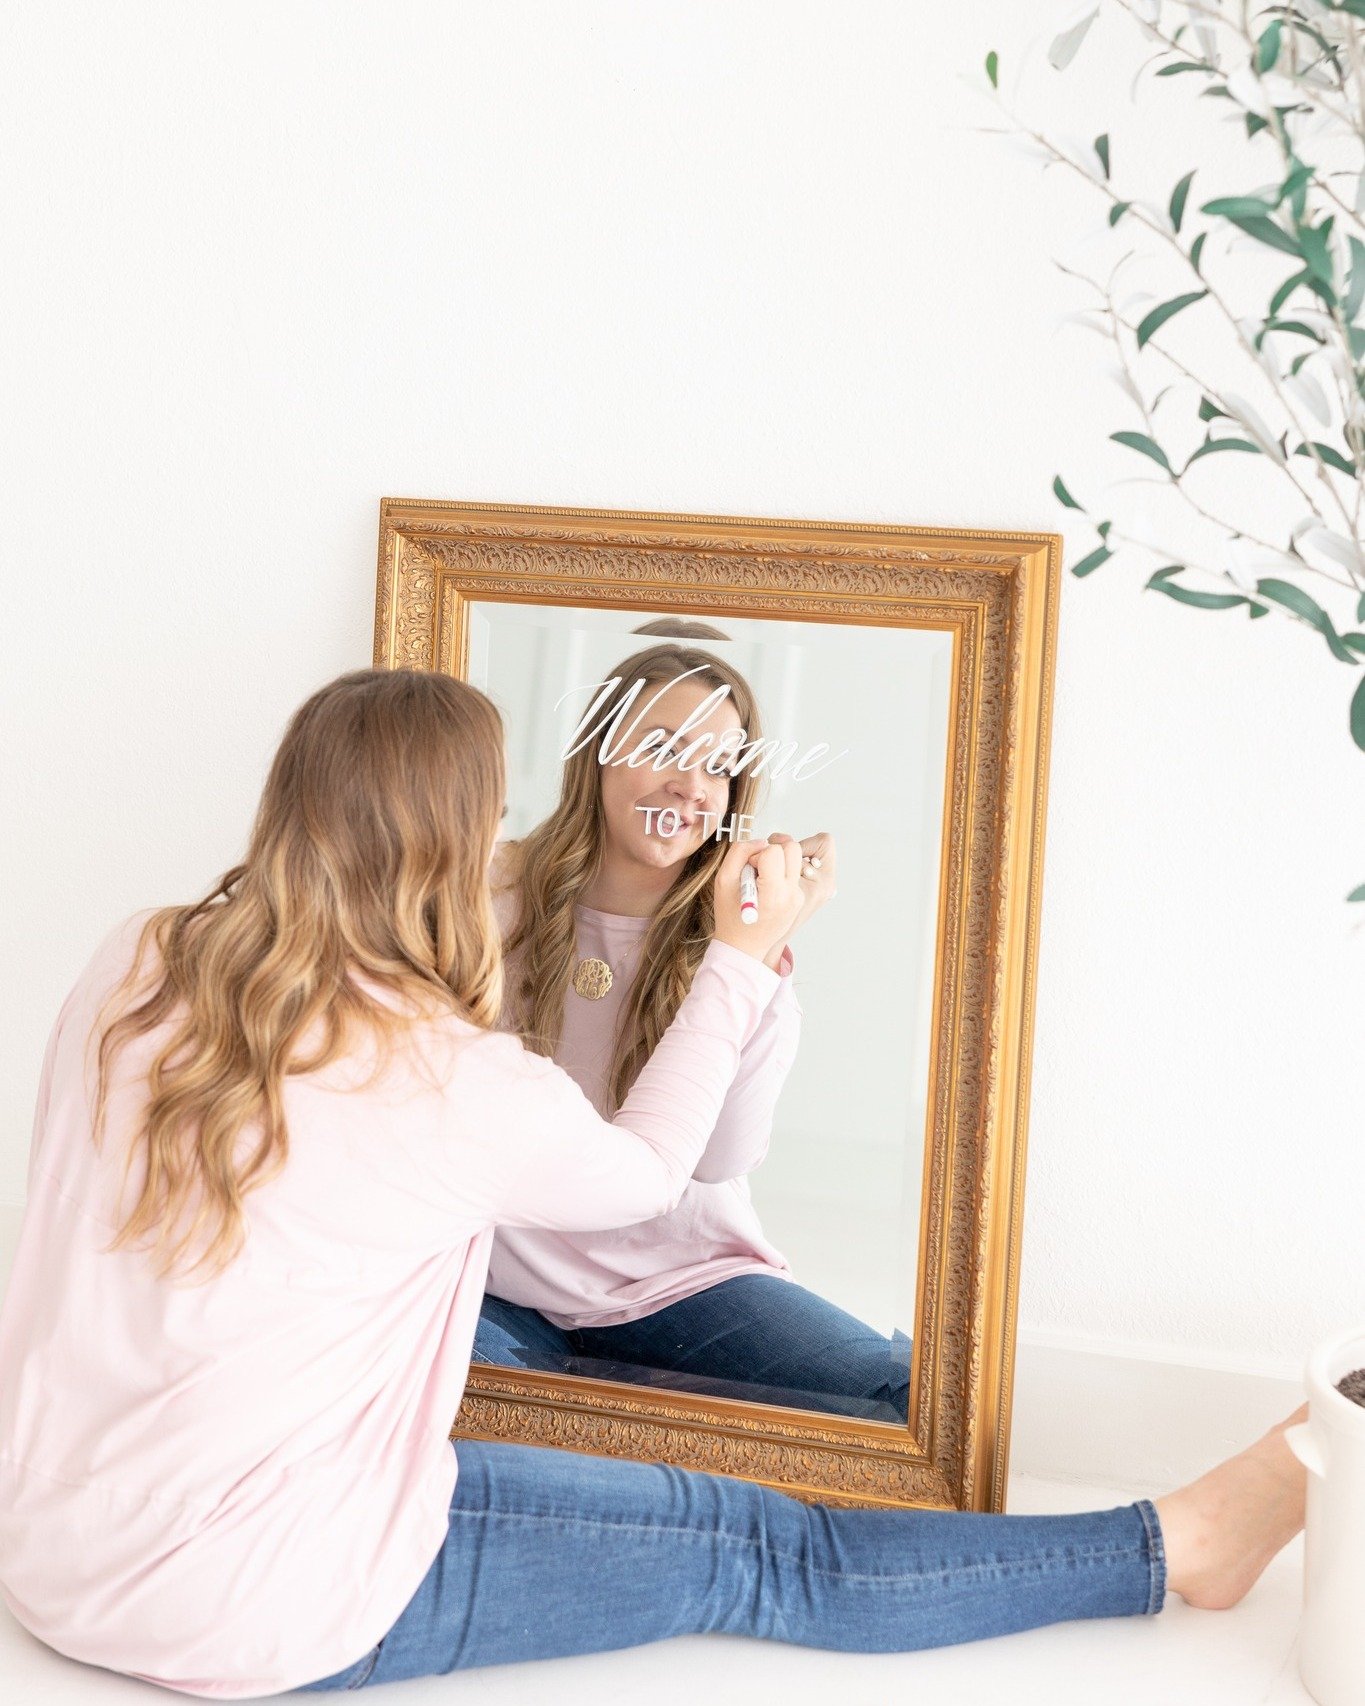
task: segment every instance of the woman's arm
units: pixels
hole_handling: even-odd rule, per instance
[[[789,970],[781,975],[781,982],[744,1052],[714,1129],[692,1177],[700,1183],[718,1183],[747,1174],[760,1165],[768,1151],[777,1101],[798,1049],[802,1014]],[[790,968],[794,962],[788,948],[782,963]]]
[[[495,1225],[567,1230],[600,1229],[631,1224],[667,1213],[679,1203],[712,1132],[743,1054],[777,989],[779,974],[752,954],[713,938],[677,1011],[612,1121],[603,1120],[573,1077],[548,1058],[526,1049],[518,1036],[492,1031],[469,1046],[449,1085],[453,1117],[459,1126],[450,1143],[448,1176],[432,1185],[449,1191],[459,1207]]]

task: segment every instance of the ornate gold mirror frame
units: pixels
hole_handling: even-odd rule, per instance
[[[451,1436],[541,1444],[735,1475],[823,1504],[1003,1510],[1007,1474],[1050,724],[1060,583],[1061,535],[386,498],[381,509],[373,664],[467,674],[469,607],[480,599],[950,630],[953,644],[935,990],[908,1425],[474,1363]]]

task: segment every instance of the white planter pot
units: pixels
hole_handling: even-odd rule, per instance
[[[1365,1364],[1365,1328],[1359,1327],[1317,1345],[1307,1360],[1305,1378],[1309,1407],[1308,1419],[1285,1430],[1286,1441],[1308,1471],[1305,1535],[1304,1606],[1300,1637],[1299,1670],[1304,1686],[1320,1706],[1365,1706],[1365,1675],[1360,1638],[1361,1619],[1365,1612],[1365,1409],[1335,1390],[1336,1381]]]

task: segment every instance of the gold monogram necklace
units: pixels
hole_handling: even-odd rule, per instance
[[[611,966],[601,958],[590,956],[580,960],[575,968],[572,981],[575,991],[584,998],[594,1000],[602,998],[612,988],[613,974]]]
[[[636,916],[632,913],[604,913],[594,906],[585,906],[579,901],[577,910],[588,915],[597,931],[606,937],[607,949],[614,961],[614,966],[598,954],[585,954],[573,968],[573,989],[587,1001],[601,1001],[618,977],[624,975],[624,957],[637,951],[650,925],[650,914]]]
[[[613,986],[615,971],[621,970],[621,957],[630,950],[633,943],[617,950],[617,965],[615,969],[607,960],[595,955],[586,956],[578,960],[572,976],[572,986],[581,997],[590,1000],[602,999]],[[584,907],[585,911],[592,912],[597,910]],[[623,915],[607,915],[613,917]]]

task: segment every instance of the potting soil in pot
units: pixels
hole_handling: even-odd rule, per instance
[[[1355,1403],[1365,1407],[1365,1366],[1347,1373],[1336,1384],[1335,1389]]]

